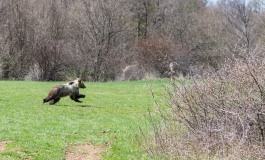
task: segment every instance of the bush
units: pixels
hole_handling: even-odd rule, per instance
[[[172,45],[172,41],[168,38],[162,37],[162,38],[156,35],[150,35],[148,38],[144,39],[139,39],[138,42],[137,50],[136,55],[137,61],[141,67],[142,65],[143,67],[147,73],[152,73],[158,72],[160,75],[160,77],[166,77],[168,76],[169,66],[170,63],[176,61],[174,60],[175,48],[173,43]]]
[[[148,148],[150,155],[156,158],[162,155],[172,159],[178,158],[197,159],[213,158],[220,159],[265,159],[265,96],[264,92],[265,82],[265,60],[263,54],[253,54],[247,58],[233,61],[232,65],[230,64],[219,71],[214,73],[208,73],[203,76],[195,77],[190,81],[184,80],[178,80],[178,83],[173,83],[173,89],[167,89],[171,109],[168,115],[161,114],[163,118],[163,124],[158,127],[154,125],[154,133],[155,147]]]

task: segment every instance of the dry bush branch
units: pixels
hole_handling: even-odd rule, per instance
[[[253,53],[245,59],[238,59],[233,61],[233,65],[228,65],[217,72],[209,73],[205,76],[200,76],[194,77],[189,81],[186,80],[177,82],[173,85],[173,89],[167,91],[171,102],[170,106],[171,120],[161,116],[164,122],[159,128],[155,127],[154,137],[157,150],[161,149],[162,153],[152,152],[151,156],[164,155],[170,159],[179,158],[191,159],[206,158],[229,159],[240,159],[244,158],[251,159],[265,159],[265,139],[264,141],[265,128],[264,84],[265,74],[264,68],[265,66],[264,52]],[[163,125],[166,121],[167,125]]]

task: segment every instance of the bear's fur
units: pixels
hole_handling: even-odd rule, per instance
[[[85,98],[85,95],[79,94],[79,88],[86,88],[86,87],[82,81],[80,80],[82,79],[77,78],[76,80],[66,83],[68,84],[58,85],[54,86],[51,90],[48,95],[44,100],[43,98],[43,104],[47,102],[49,102],[50,105],[53,105],[59,101],[61,97],[71,96],[69,97],[76,102],[83,102],[78,100],[80,98]]]

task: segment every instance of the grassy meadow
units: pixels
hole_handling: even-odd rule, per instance
[[[59,160],[64,158],[67,147],[76,144],[80,144],[87,143],[104,147],[103,159],[148,159],[136,138],[139,133],[139,127],[148,130],[148,108],[154,109],[154,103],[149,88],[152,87],[156,96],[162,98],[164,90],[160,80],[152,81],[147,81],[125,82],[118,82],[96,83],[89,82],[85,83],[87,89],[80,89],[81,93],[86,95],[86,99],[81,99],[84,103],[77,103],[71,100],[67,97],[61,99],[56,105],[52,106],[47,103],[42,106],[42,99],[46,97],[51,87],[57,84],[66,83],[64,82],[37,82],[15,81],[0,81],[0,89],[1,93],[0,100],[0,142],[5,141],[9,142],[4,151],[0,152],[0,159],[32,159],[45,160],[50,159]],[[169,83],[166,79],[162,83]]]

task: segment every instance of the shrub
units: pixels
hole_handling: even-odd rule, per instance
[[[152,157],[156,158],[162,155],[172,159],[178,158],[193,159],[203,159],[207,158],[224,159],[265,159],[265,95],[264,91],[265,83],[265,60],[263,54],[253,54],[245,59],[234,60],[232,64],[225,66],[217,72],[212,73],[208,73],[203,76],[194,77],[191,81],[183,80],[178,80],[173,85],[173,89],[167,89],[170,108],[169,114],[161,114],[164,122],[160,127],[154,125],[154,139],[155,147],[149,147],[149,153]]]

